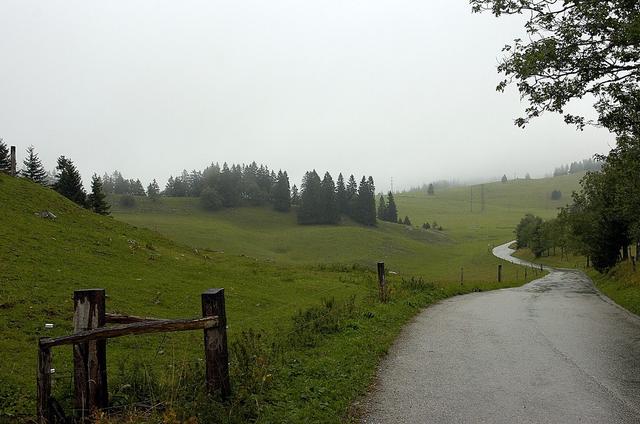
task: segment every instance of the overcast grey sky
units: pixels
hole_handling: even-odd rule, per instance
[[[33,143],[48,169],[54,168],[56,157],[63,154],[75,161],[86,180],[95,172],[119,170],[128,178],[140,178],[145,185],[155,176],[163,186],[168,176],[186,169],[202,169],[211,162],[258,162],[287,170],[296,185],[306,169],[373,175],[379,189],[388,190],[390,178],[398,189],[438,179],[465,180],[528,173],[540,177],[559,164],[607,152],[613,143],[606,131],[590,128],[581,133],[563,123],[560,116],[546,116],[522,131],[512,124],[524,107],[514,89],[503,95],[494,91],[499,78],[496,69],[502,46],[522,33],[521,20],[471,14],[467,0],[326,0],[314,2],[289,0],[175,1],[0,0],[0,138],[19,147],[20,160],[26,147]],[[590,102],[573,107],[591,114]]]

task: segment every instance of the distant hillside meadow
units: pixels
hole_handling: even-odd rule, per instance
[[[34,417],[36,348],[38,338],[72,333],[73,304],[70,300],[75,289],[98,287],[106,289],[108,312],[167,318],[200,317],[200,294],[208,288],[225,287],[233,397],[227,402],[203,395],[202,334],[198,332],[113,339],[108,344],[109,404],[113,421],[150,422],[193,419],[202,422],[333,422],[357,420],[358,410],[353,405],[371,385],[378,362],[402,327],[420,309],[440,299],[457,294],[519,285],[535,277],[515,266],[503,263],[503,282],[497,283],[496,268],[501,262],[490,254],[491,246],[513,239],[513,228],[526,211],[551,218],[577,186],[578,174],[542,180],[522,180],[437,190],[431,195],[418,192],[395,195],[399,215],[412,217],[413,226],[380,221],[369,227],[342,215],[338,224],[298,225],[296,207],[281,213],[267,205],[207,211],[195,197],[133,197],[133,203],[121,203],[118,195],[109,195],[112,216],[102,216],[80,207],[52,190],[30,182],[0,174],[0,311],[0,333],[4,339],[0,369],[0,421],[29,422]],[[54,396],[66,412],[72,411],[71,348],[54,348]],[[384,261],[388,269],[389,303],[379,303],[376,270],[377,261]],[[554,189],[563,193],[559,200],[550,199]],[[45,218],[42,212],[48,211],[57,218]],[[436,224],[424,230],[422,223]]]

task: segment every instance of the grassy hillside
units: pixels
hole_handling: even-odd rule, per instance
[[[458,293],[520,284],[512,279],[496,285],[491,264],[486,281],[475,284],[433,284],[410,278],[408,273],[389,277],[392,301],[384,306],[376,302],[375,259],[366,248],[376,239],[381,250],[389,238],[389,255],[412,257],[417,245],[434,254],[441,248],[453,253],[454,245],[445,237],[434,232],[420,233],[397,226],[382,226],[374,231],[358,227],[296,227],[290,217],[252,210],[238,211],[257,215],[243,224],[236,213],[186,215],[192,206],[171,207],[170,213],[137,211],[129,217],[168,216],[161,230],[174,229],[177,241],[188,230],[194,239],[201,233],[224,231],[220,245],[201,239],[197,249],[168,239],[155,232],[96,215],[80,208],[52,191],[23,180],[0,176],[0,412],[0,422],[26,419],[34,412],[36,343],[38,338],[71,333],[72,290],[93,287],[107,288],[107,311],[171,318],[200,315],[199,293],[210,287],[226,288],[234,398],[227,404],[190,397],[201,378],[202,333],[196,332],[157,336],[140,336],[109,341],[108,355],[111,402],[116,405],[130,405],[141,399],[161,406],[132,421],[159,419],[155,414],[175,413],[183,419],[195,414],[204,422],[243,422],[250,419],[265,422],[335,422],[349,417],[350,403],[365,392],[375,374],[376,365],[404,323],[422,307],[438,299]],[[54,394],[68,408],[71,389],[71,349],[54,349]],[[304,261],[274,261],[272,256],[258,254],[270,243],[293,243],[287,252],[304,249]],[[314,251],[322,262],[340,258],[367,263],[368,267],[327,265],[311,259]],[[441,273],[448,265],[429,266],[430,257],[406,260]],[[278,242],[277,234],[300,229],[301,233]],[[233,242],[255,247],[257,251],[228,248]],[[37,213],[47,209],[58,217],[53,220],[41,218]],[[341,231],[356,240],[347,246]],[[54,330],[44,330],[44,323],[55,323]],[[263,227],[272,228],[274,235],[262,231]],[[334,249],[347,256],[334,255]],[[206,219],[214,222],[204,227]]]
[[[495,269],[499,261],[491,255],[491,246],[513,239],[513,229],[523,215],[529,211],[548,218],[569,200],[571,192],[577,188],[580,174],[563,177],[485,184],[485,211],[480,212],[480,187],[473,187],[474,213],[470,209],[471,187],[453,188],[428,196],[423,193],[409,193],[396,196],[400,215],[408,215],[415,226],[436,221],[445,228],[443,232],[380,222],[377,228],[366,228],[347,220],[338,226],[296,226],[295,213],[282,214],[267,208],[244,208],[228,209],[212,213],[201,210],[197,199],[185,198],[163,198],[154,202],[140,197],[133,208],[117,208],[117,199],[113,199],[115,217],[128,223],[153,229],[190,246],[202,247],[233,254],[242,254],[287,264],[351,263],[368,264],[382,259],[394,270],[406,275],[418,275],[444,283],[459,282],[461,266],[467,281],[489,281],[495,278]],[[518,267],[505,265],[505,273],[513,278],[519,277]],[[550,201],[550,192],[557,189],[564,193],[560,201]]]

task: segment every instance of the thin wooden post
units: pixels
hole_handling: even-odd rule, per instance
[[[206,385],[209,392],[212,393],[219,389],[222,397],[226,398],[231,394],[231,390],[229,376],[229,365],[227,341],[226,320],[225,301],[223,288],[217,288],[208,290],[202,294],[202,311],[203,317],[218,316],[218,327],[204,329],[204,340],[206,371]]]
[[[464,280],[464,269],[465,268],[461,267],[460,272],[460,281],[461,285],[463,284]]]
[[[11,146],[10,149],[10,171],[11,175],[15,177],[17,173],[16,172],[16,146]]]
[[[51,418],[50,400],[51,394],[51,365],[52,363],[51,348],[43,348],[39,346],[37,369],[37,419],[40,424],[48,424],[52,421]]]
[[[108,405],[107,372],[106,365],[106,340],[97,340],[74,345],[73,349],[74,365],[74,390],[75,396],[74,407],[77,415],[85,418],[92,414],[94,410],[103,408]],[[79,332],[102,327],[106,324],[105,313],[105,289],[100,289],[74,290],[74,332]]]
[[[502,282],[502,264],[499,264],[498,267],[498,275],[497,273],[498,278],[498,282]]]
[[[386,301],[386,289],[385,270],[385,266],[384,262],[378,262],[377,265],[378,278],[379,286],[379,294],[380,302],[385,303]]]
[[[543,272],[544,271],[543,266],[544,265],[540,264],[540,271]]]

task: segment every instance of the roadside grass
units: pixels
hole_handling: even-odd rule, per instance
[[[0,422],[31,421],[35,408],[35,371],[37,339],[72,333],[72,294],[75,289],[101,287],[107,289],[107,311],[168,318],[187,318],[200,316],[200,294],[210,287],[225,287],[230,338],[233,397],[228,403],[202,397],[202,333],[196,332],[155,336],[127,337],[108,341],[108,362],[111,402],[122,415],[100,417],[103,422],[134,416],[133,421],[163,422],[195,416],[201,422],[336,422],[356,419],[351,404],[370,387],[378,362],[407,320],[423,307],[446,296],[522,284],[506,272],[504,283],[495,283],[495,261],[488,252],[463,253],[483,271],[459,284],[457,269],[445,261],[460,245],[434,233],[416,235],[401,225],[369,229],[350,224],[349,241],[339,234],[345,227],[302,227],[316,234],[327,229],[334,238],[325,246],[345,253],[342,261],[326,260],[311,234],[295,248],[306,246],[304,261],[275,260],[255,253],[198,244],[189,247],[149,230],[92,214],[51,191],[24,180],[0,176],[0,382]],[[388,275],[392,301],[383,305],[376,301],[375,251],[365,247],[378,238],[382,250],[387,237],[391,239],[389,250],[402,250],[383,259],[415,255],[411,249],[425,246],[415,254],[429,252],[431,257],[407,259],[398,266],[388,259],[388,267],[400,273]],[[72,349],[58,348],[54,352],[54,394],[69,411],[72,388]],[[260,217],[269,215],[256,211],[254,246],[263,243]],[[271,216],[277,233],[299,228],[292,223],[280,227],[282,216]],[[46,209],[58,216],[55,220],[44,219],[35,214]],[[45,330],[44,323],[54,323],[54,330]],[[438,280],[435,276],[452,274],[448,279]],[[321,260],[313,260],[314,250]],[[232,240],[235,232],[226,234]]]
[[[572,268],[580,270],[589,276],[600,291],[619,305],[640,316],[640,264],[637,264],[637,269],[634,273],[632,262],[629,261],[621,263],[616,266],[607,273],[602,274],[590,267],[586,268],[586,257],[570,255],[567,257],[561,257],[558,250],[556,255],[544,256],[537,259],[529,249],[520,249],[513,255],[528,261],[561,268]],[[634,255],[636,251],[631,251]]]

